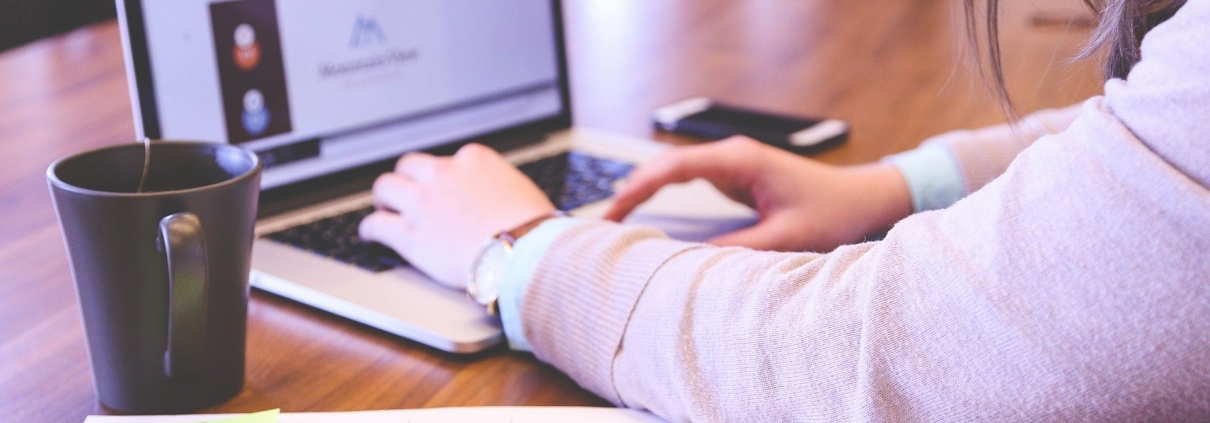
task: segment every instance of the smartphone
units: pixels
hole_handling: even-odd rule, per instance
[[[785,150],[801,154],[813,153],[845,141],[849,134],[848,122],[836,119],[819,119],[781,115],[721,104],[706,98],[698,97],[684,100],[657,109],[653,115],[653,121],[657,129],[693,136],[717,140],[736,135],[744,135]]]

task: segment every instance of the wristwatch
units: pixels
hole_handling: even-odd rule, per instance
[[[511,230],[497,232],[487,239],[481,247],[472,265],[466,289],[468,296],[474,301],[486,307],[488,314],[494,316],[498,314],[498,302],[500,291],[500,282],[505,268],[512,254],[513,246],[517,240],[539,225],[547,220],[558,217],[567,216],[565,212],[557,211],[535,218]]]

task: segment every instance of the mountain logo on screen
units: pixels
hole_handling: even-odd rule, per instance
[[[243,100],[244,110],[242,116],[243,125],[246,132],[250,135],[254,136],[263,133],[267,128],[269,124],[269,112],[265,104],[263,95],[258,89],[251,89],[245,93]]]
[[[379,45],[387,41],[385,34],[378,22],[376,18],[359,15],[356,19],[351,37],[350,44],[351,48],[356,48]]]
[[[251,71],[260,63],[261,55],[261,51],[255,31],[251,25],[244,23],[237,26],[234,32],[233,58],[237,67],[244,71]]]

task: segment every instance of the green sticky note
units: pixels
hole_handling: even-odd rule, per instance
[[[210,420],[198,423],[277,423],[280,409],[273,409],[260,412],[253,413],[235,417],[216,420]]]

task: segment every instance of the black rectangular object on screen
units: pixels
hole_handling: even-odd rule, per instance
[[[273,135],[290,132],[292,128],[285,78],[282,49],[274,0],[240,0],[210,4],[209,9],[214,38],[216,55],[228,141],[236,144]]]

